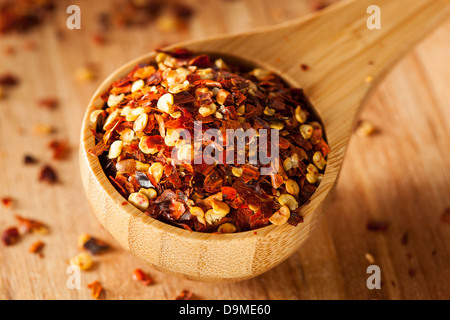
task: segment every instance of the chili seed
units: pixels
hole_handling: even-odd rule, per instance
[[[298,208],[298,203],[294,196],[293,196],[289,194],[282,194],[278,199],[278,201],[282,206],[285,205],[291,210],[294,210]]]
[[[145,211],[149,206],[149,200],[146,195],[136,192],[135,193],[131,193],[128,199],[129,202],[142,211]]]
[[[231,223],[223,223],[225,224],[221,224],[218,229],[218,232],[223,233],[234,233],[236,231],[236,227]]]
[[[275,225],[282,225],[286,223],[289,220],[290,216],[290,209],[287,205],[283,205],[280,209],[273,214],[269,219],[270,222]]]
[[[298,195],[300,188],[298,184],[294,180],[290,179],[288,179],[285,183],[286,190],[289,194],[294,195]]]
[[[93,264],[93,261],[91,255],[85,252],[83,252],[79,254],[70,259],[70,264],[73,265],[77,266],[82,270],[87,270],[91,268]]]
[[[309,164],[307,167],[307,171],[306,178],[311,184],[315,184],[317,182],[319,175],[318,169],[313,164]]]

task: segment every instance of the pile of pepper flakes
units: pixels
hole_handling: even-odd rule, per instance
[[[112,83],[109,88],[101,97],[105,101],[104,108],[93,111],[90,116],[97,143],[89,152],[94,156],[98,156],[107,175],[114,186],[128,201],[149,216],[173,225],[194,231],[227,233],[252,230],[272,224],[279,225],[287,223],[295,226],[303,220],[299,212],[314,192],[321,180],[329,151],[321,126],[302,90],[289,87],[279,76],[259,68],[251,69],[229,65],[222,58],[214,59],[204,54],[195,54],[184,49],[177,49],[171,52],[160,51],[154,61],[136,66],[128,75]],[[188,130],[193,137],[194,121],[201,121],[203,130],[214,128],[225,134],[226,129],[245,130],[276,129],[279,133],[279,168],[277,173],[269,175],[260,175],[261,164],[240,164],[219,163],[207,164],[204,160],[193,159],[193,144],[181,144],[177,129]],[[183,162],[175,164],[173,160],[174,148],[176,157]],[[218,146],[216,152],[231,152]],[[203,148],[212,142],[203,142]]]

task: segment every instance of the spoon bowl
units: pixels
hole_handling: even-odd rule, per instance
[[[367,23],[369,16],[367,9],[373,4],[373,0],[350,0],[341,2],[322,11],[282,25],[244,34],[221,36],[199,41],[184,42],[166,48],[182,47],[197,52],[237,57],[278,74],[292,86],[303,88],[323,123],[331,151],[329,155],[323,179],[307,205],[303,206],[301,211],[304,221],[296,227],[286,224],[279,226],[272,225],[260,229],[232,234],[213,234],[187,231],[167,224],[149,217],[129,203],[117,192],[106,176],[97,157],[90,155],[87,151],[96,145],[89,118],[91,112],[102,107],[104,102],[99,96],[108,89],[110,83],[124,76],[136,65],[154,59],[157,53],[151,52],[128,63],[114,71],[100,86],[91,100],[82,124],[80,153],[80,167],[83,184],[95,215],[101,223],[124,249],[158,270],[193,280],[210,281],[236,281],[254,277],[269,270],[290,256],[309,236],[323,215],[333,193],[347,146],[358,111],[383,77],[399,59],[449,15],[450,11],[450,0],[416,0],[408,3],[408,8],[403,0],[376,0],[381,13],[381,29],[369,29]]]

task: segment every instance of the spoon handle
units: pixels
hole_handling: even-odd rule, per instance
[[[292,67],[284,70],[287,77],[296,77],[305,88],[318,105],[329,106],[321,112],[334,112],[340,101],[346,100],[346,105],[339,106],[340,110],[348,109],[348,118],[353,119],[366,95],[403,56],[416,44],[446,19],[450,17],[450,0],[351,0],[343,3],[310,19],[306,22],[297,21],[284,28],[282,37],[292,44],[291,50],[285,50],[284,59],[289,60]],[[310,67],[310,72],[303,72],[300,79],[296,70],[301,63]],[[347,96],[353,96],[353,103],[349,103]]]

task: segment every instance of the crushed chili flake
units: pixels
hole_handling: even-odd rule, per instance
[[[97,280],[93,281],[95,282],[90,283],[87,285],[88,289],[91,289],[91,295],[94,299],[99,300],[104,299],[105,297],[105,292],[103,287],[99,281]]]
[[[10,197],[3,197],[1,200],[2,205],[7,208],[11,208],[14,204],[14,200]]]
[[[52,150],[53,154],[53,159],[57,160],[61,160],[66,159],[68,155],[70,150],[68,142],[65,140],[54,140],[50,142],[49,147]]]
[[[149,216],[187,230],[215,233],[225,222],[232,232],[242,232],[270,225],[274,221],[295,225],[304,222],[300,212],[321,181],[330,149],[326,141],[324,130],[302,89],[289,87],[277,74],[259,68],[230,64],[220,57],[193,53],[181,47],[170,52],[159,51],[154,60],[137,65],[124,77],[113,82],[107,91],[100,95],[104,103],[103,109],[95,111],[92,131],[97,145],[88,152],[93,156],[98,156],[103,169],[118,192],[132,204]],[[279,156],[271,165],[279,168],[275,175],[260,174],[267,166],[260,160],[251,163],[246,159],[253,152],[250,143],[256,140],[256,146],[269,153],[276,143],[272,139],[272,133],[267,136],[268,144],[264,146],[258,142],[261,129],[279,132]],[[226,136],[229,130],[249,132],[251,128],[256,132],[246,136],[244,148],[228,148],[234,144],[233,137]],[[197,141],[184,141],[183,133],[195,138],[195,127],[201,121],[201,134],[216,130],[217,136],[209,140],[204,137]],[[286,219],[270,219],[272,215],[280,215],[280,208]],[[203,154],[197,157],[194,151],[197,145]],[[245,162],[237,162],[243,155]],[[224,162],[231,158],[232,163]],[[206,150],[212,151],[206,156]]]
[[[110,248],[109,244],[108,244],[104,241],[94,237],[86,233],[79,236],[79,245],[80,249],[83,249],[88,250],[91,254],[96,255],[100,254],[106,251]]]
[[[300,67],[303,71],[308,71],[310,69],[309,65],[305,64],[301,64]]]
[[[0,75],[0,85],[4,87],[10,87],[18,85],[19,81],[17,77],[14,74],[10,73],[7,73]]]
[[[59,101],[57,98],[52,97],[49,97],[45,98],[38,100],[38,104],[39,106],[47,109],[52,110],[56,109],[58,107]]]
[[[7,246],[14,245],[18,241],[20,236],[17,228],[15,227],[11,227],[7,229],[2,233],[2,241],[6,247]]]
[[[7,73],[0,75],[0,99],[1,99],[7,96],[7,89],[8,89],[17,85],[19,82],[18,78],[14,75],[10,73]]]
[[[48,135],[52,134],[56,132],[56,130],[53,126],[46,124],[35,124],[33,128],[33,133],[37,135]]]
[[[39,240],[33,242],[31,246],[29,247],[28,251],[31,253],[38,254],[42,254],[42,250],[45,245],[45,243]]]
[[[366,227],[368,231],[383,232],[387,230],[388,228],[388,223],[383,221],[379,221],[371,220],[367,223]]]
[[[38,160],[34,157],[30,155],[25,155],[23,159],[24,164],[26,165],[30,165],[37,164],[38,162]]]
[[[74,76],[77,81],[81,82],[85,82],[92,81],[96,76],[95,72],[93,68],[89,66],[85,67],[81,67],[75,71]]]
[[[193,296],[193,293],[190,291],[185,289],[174,299],[177,300],[191,300]]]
[[[46,182],[44,183],[54,184],[58,182],[58,177],[55,171],[52,167],[48,165],[44,165],[41,170],[39,174],[39,178],[38,178],[40,182]]]
[[[144,273],[141,269],[135,269],[133,272],[133,279],[142,283],[146,286],[147,286],[153,283],[153,280],[148,274]]]
[[[18,223],[18,229],[22,235],[23,234],[29,233],[48,234],[49,230],[48,226],[41,222],[36,220],[27,218],[17,215],[15,217]]]

